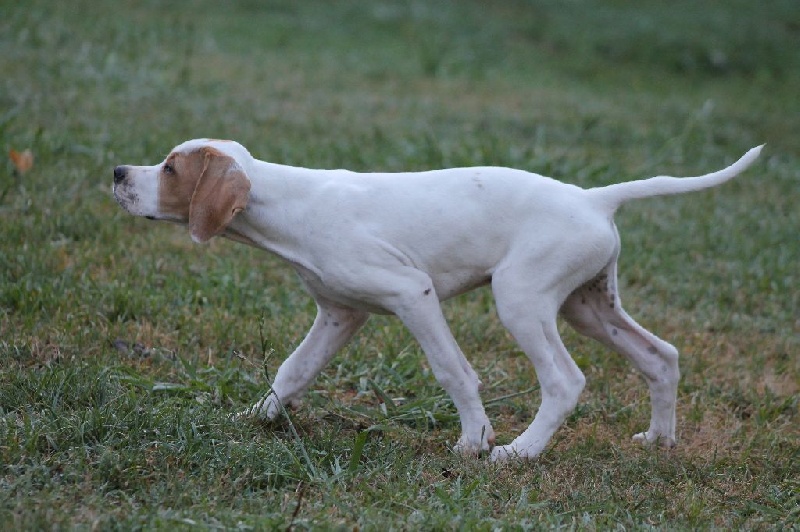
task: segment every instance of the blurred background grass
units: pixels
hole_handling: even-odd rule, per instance
[[[798,274],[798,137],[800,133],[800,12],[795,1],[662,2],[316,2],[45,2],[0,2],[0,137],[4,151],[31,149],[35,165],[23,174],[8,160],[0,170],[0,518],[19,526],[165,527],[192,521],[208,526],[315,526],[424,528],[574,526],[752,527],[797,522]],[[156,164],[174,144],[200,136],[238,139],[259,158],[292,165],[394,171],[483,164],[515,166],[588,187],[658,174],[693,175],[723,167],[755,144],[768,143],[762,161],[745,175],[715,191],[630,205],[617,217],[624,248],[620,272],[627,309],[646,326],[679,347],[683,355],[679,420],[681,447],[672,454],[650,453],[626,442],[648,420],[645,386],[621,359],[565,330],[566,342],[590,380],[580,406],[540,461],[499,470],[450,455],[445,448],[459,436],[451,406],[429,374],[416,344],[393,319],[374,319],[315,385],[304,409],[295,414],[296,438],[288,426],[235,425],[225,416],[256,399],[266,386],[262,358],[271,374],[311,324],[313,306],[287,267],[262,252],[223,241],[197,247],[180,228],[133,218],[118,209],[109,192],[114,164]],[[479,290],[445,306],[457,338],[488,384],[489,412],[504,444],[528,423],[538,398],[535,392],[502,399],[535,385],[535,374],[495,319],[489,291]]]

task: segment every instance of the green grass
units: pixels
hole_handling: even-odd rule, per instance
[[[33,151],[34,168],[20,176],[7,161],[0,169],[0,523],[15,529],[319,528],[326,529],[750,528],[797,527],[800,520],[799,346],[800,169],[800,12],[792,0],[709,2],[406,2],[31,2],[0,2],[0,148]],[[679,447],[669,451],[641,448],[628,440],[649,421],[645,384],[621,358],[564,328],[565,341],[589,380],[579,406],[538,461],[498,466],[449,451],[460,431],[452,404],[435,382],[416,343],[394,318],[375,318],[315,383],[301,408],[275,424],[231,422],[229,415],[260,397],[277,366],[302,338],[315,309],[288,267],[262,252],[222,240],[196,247],[181,228],[130,217],[115,205],[110,190],[113,165],[156,163],[181,140],[202,136],[237,139],[260,158],[295,165],[395,171],[478,164],[515,165],[587,187],[657,174],[692,175],[720,168],[757,143],[768,143],[761,161],[745,175],[714,191],[632,204],[616,217],[625,245],[620,269],[625,307],[647,327],[677,346],[683,355],[678,414]],[[483,394],[500,443],[507,443],[529,423],[538,402],[535,373],[496,319],[489,291],[480,289],[445,305],[454,332],[488,387]]]

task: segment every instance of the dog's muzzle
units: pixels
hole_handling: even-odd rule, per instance
[[[138,197],[136,193],[131,190],[130,183],[126,181],[128,176],[128,166],[121,165],[114,168],[113,191],[114,198],[120,206],[127,211],[131,212],[131,206],[138,201]]]

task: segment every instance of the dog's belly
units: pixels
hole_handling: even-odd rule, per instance
[[[298,264],[294,264],[295,269],[309,292],[317,299],[345,307],[361,310],[377,314],[393,314],[382,302],[383,297],[392,292],[392,286],[386,286],[387,290],[375,291],[374,287],[370,287],[366,285],[345,287],[340,285],[326,282],[315,272]],[[491,278],[485,271],[469,268],[463,270],[435,273],[419,270],[429,275],[432,282],[435,296],[442,301],[466,292],[490,282]],[[428,292],[422,291],[427,296]]]
[[[451,271],[444,274],[431,275],[437,297],[442,301],[469,291],[483,285],[488,284],[492,278],[483,271],[467,270],[460,271]]]

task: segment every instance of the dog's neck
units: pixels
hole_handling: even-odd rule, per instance
[[[248,171],[248,177],[251,181],[251,191],[246,209],[234,217],[223,235],[230,239],[268,250],[292,263],[307,267],[303,258],[293,251],[301,247],[299,242],[303,237],[304,217],[307,210],[302,207],[308,202],[310,192],[327,172],[271,163],[254,159]]]

